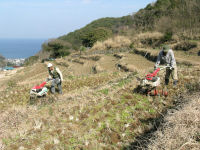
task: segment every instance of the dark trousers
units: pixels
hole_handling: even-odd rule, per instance
[[[52,80],[51,89],[51,93],[55,94],[55,87],[57,84],[58,89],[60,94],[62,94],[62,90],[61,81],[59,78],[54,79]]]
[[[178,81],[177,69],[176,65],[172,70],[168,68],[166,69],[165,80],[165,84],[168,85],[170,76],[172,76],[172,78],[174,81],[174,82]]]

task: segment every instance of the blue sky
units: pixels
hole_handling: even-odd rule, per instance
[[[44,38],[46,39],[51,38],[55,38],[80,28],[84,26],[94,20],[104,17],[119,17],[124,16],[137,11],[144,7],[155,0],[0,0],[0,38]]]

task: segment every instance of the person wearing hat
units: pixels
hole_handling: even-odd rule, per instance
[[[169,83],[169,78],[172,74],[173,82],[173,83],[176,87],[178,80],[177,71],[177,67],[175,58],[173,50],[171,49],[170,48],[168,45],[164,45],[157,58],[157,61],[155,65],[155,69],[156,67],[157,69],[160,64],[163,65],[167,65],[168,67],[166,68],[165,81],[165,85],[168,85]]]
[[[51,93],[55,94],[55,86],[57,85],[59,92],[59,94],[62,94],[62,87],[61,85],[63,81],[63,77],[61,71],[60,72],[59,68],[53,67],[53,66],[50,62],[48,65],[49,77],[48,79],[52,80],[51,89]]]

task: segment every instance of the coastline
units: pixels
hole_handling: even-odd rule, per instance
[[[0,71],[6,71],[13,70],[17,68],[22,67],[25,61],[25,58],[13,59],[9,59],[11,58],[7,59],[3,59],[0,63],[1,63],[0,67]]]

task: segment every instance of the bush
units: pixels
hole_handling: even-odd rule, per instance
[[[165,33],[163,37],[162,42],[167,42],[172,40],[173,35],[172,31],[169,31],[165,32]]]
[[[70,55],[69,49],[71,48],[71,44],[70,44],[67,42],[57,39],[55,40],[53,40],[47,43],[48,44],[43,44],[43,50],[45,50],[49,52],[51,52],[51,53],[50,57],[57,58],[57,57],[61,57]]]
[[[134,43],[131,43],[129,47],[130,49],[134,49]]]
[[[102,41],[105,40],[112,35],[112,31],[106,28],[104,28],[100,27],[100,28],[95,29],[87,34],[82,38],[82,44],[86,47],[92,47],[94,44],[95,43],[98,41]]]
[[[68,56],[70,55],[70,54],[69,50],[64,49],[60,49],[56,51],[54,51],[54,53],[49,56],[55,58],[61,57]]]
[[[181,42],[174,46],[174,49],[177,50],[189,51],[189,50],[197,47],[197,43],[196,42],[184,41],[185,42]]]
[[[82,52],[86,51],[86,47],[82,46],[81,45],[79,52],[80,50],[80,54],[81,56]]]
[[[199,49],[198,56],[200,56],[200,51]]]

